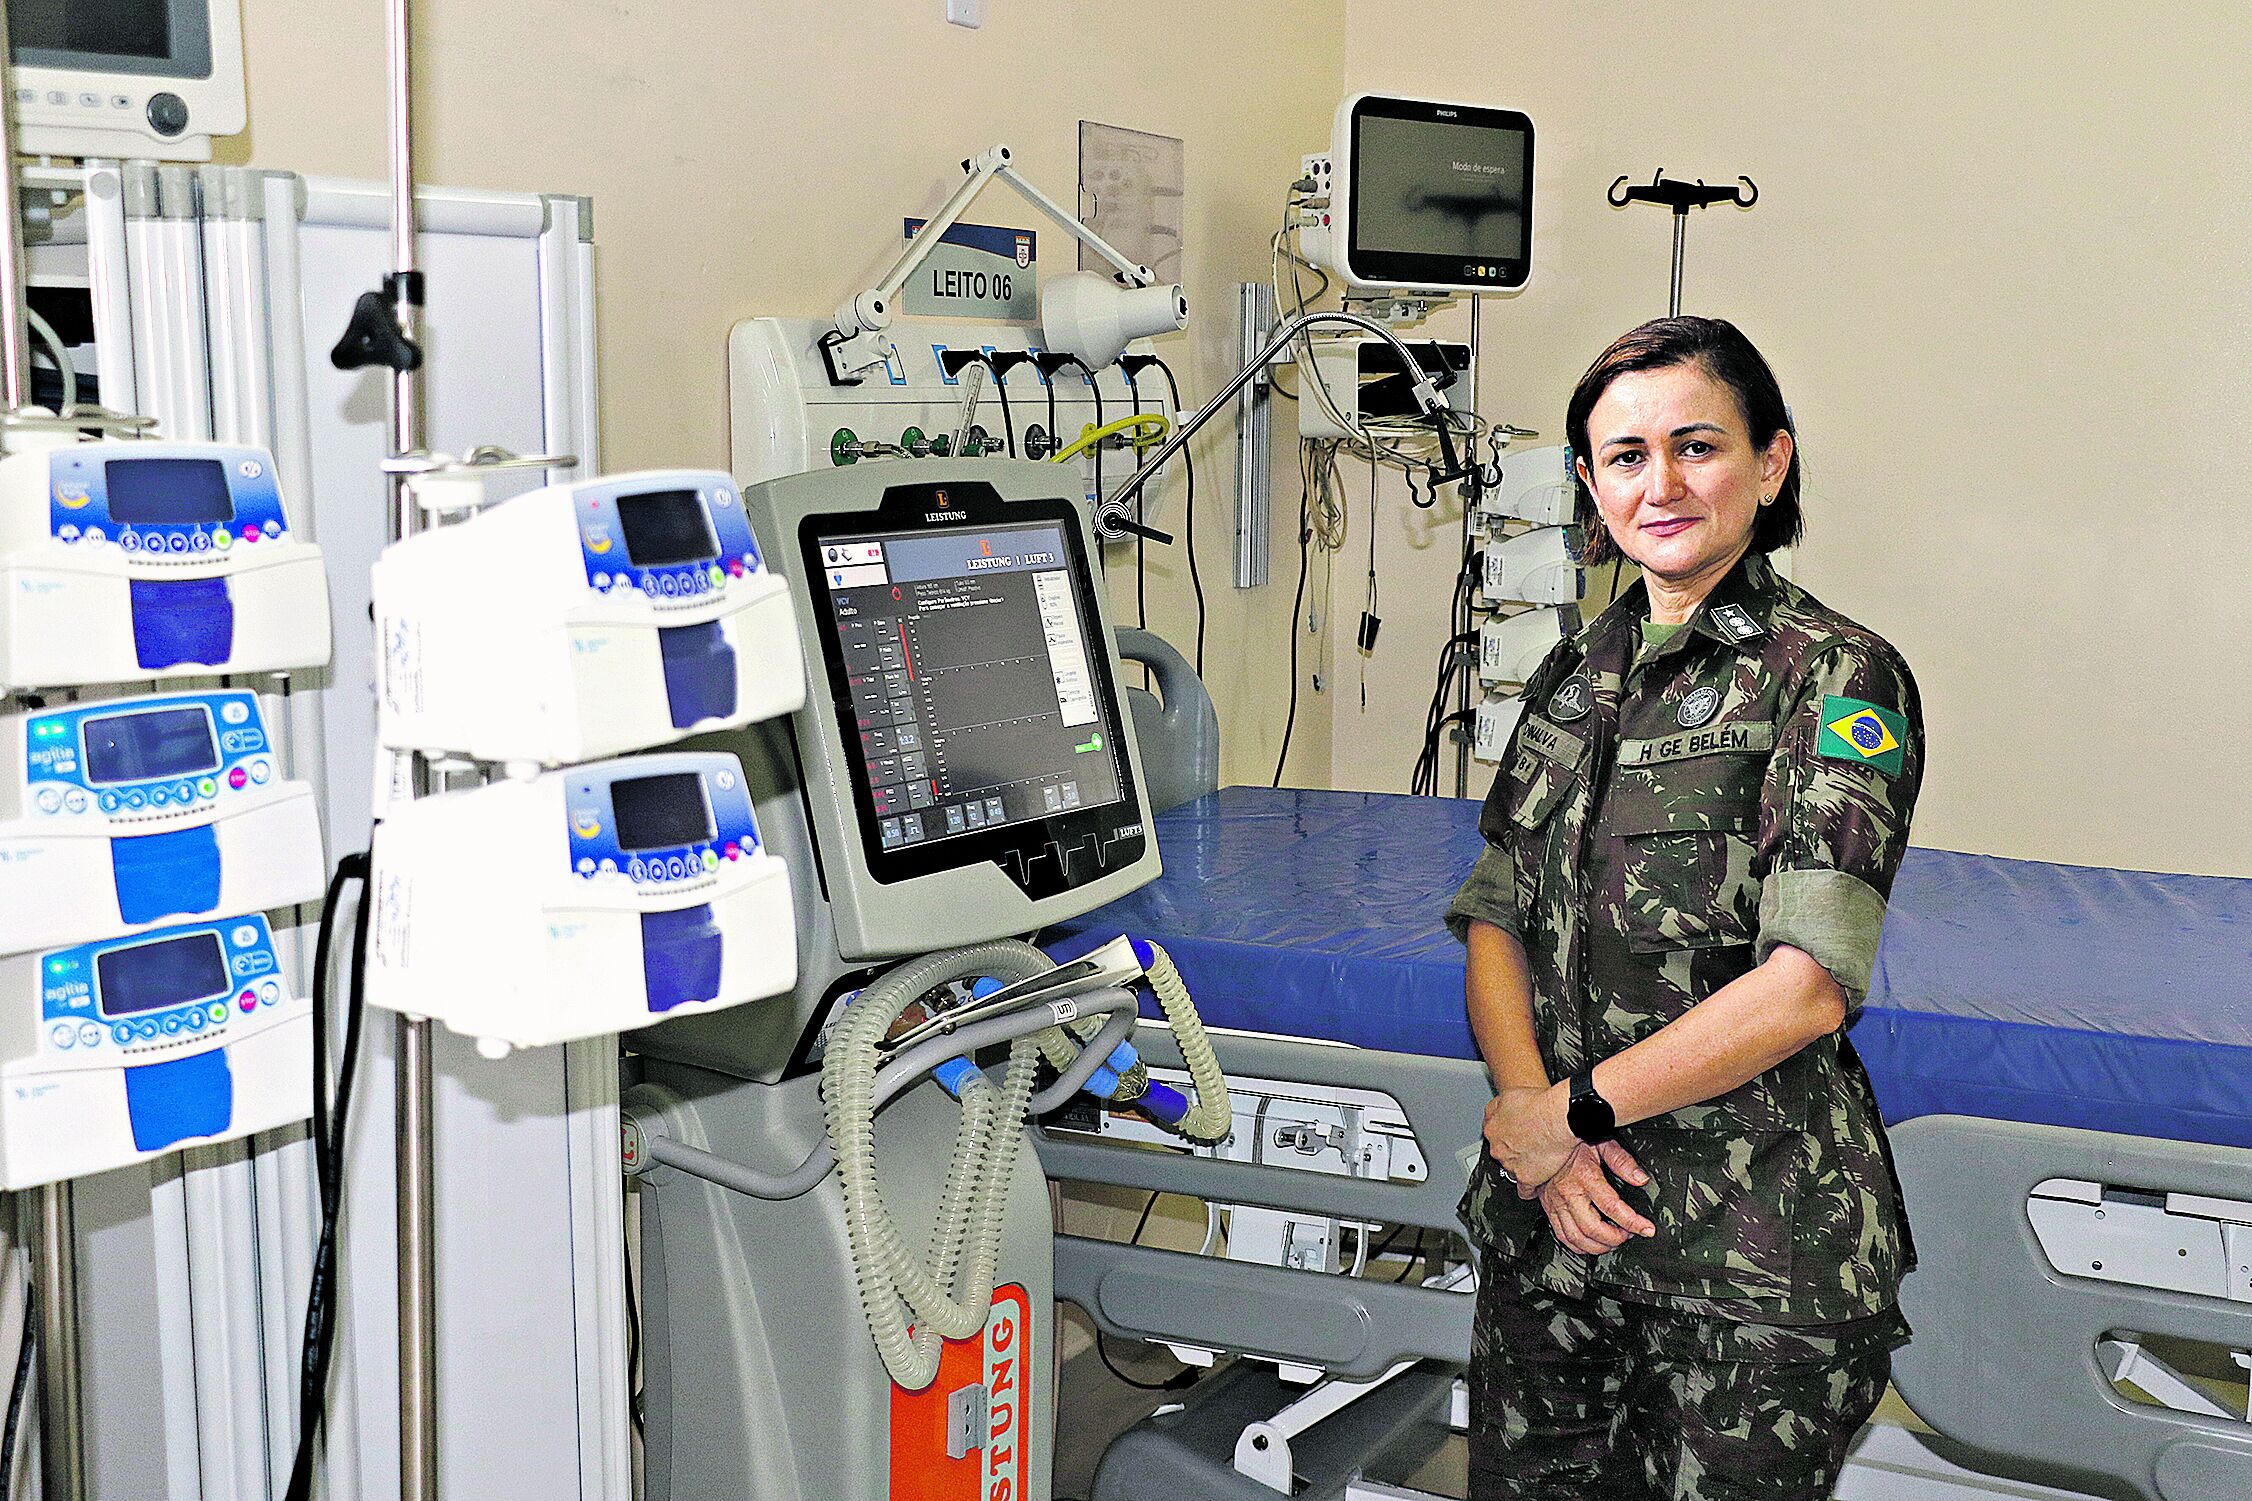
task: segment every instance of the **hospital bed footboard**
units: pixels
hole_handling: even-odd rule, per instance
[[[2241,1501],[2252,1496],[2252,1427],[2183,1380],[2137,1377],[2141,1337],[2177,1340],[2230,1353],[2252,1347],[2252,1151],[1961,1116],[1927,1116],[1894,1128],[1897,1164],[1921,1259],[1902,1296],[1918,1338],[1895,1357],[1895,1383],[1908,1404],[1940,1433],[2011,1462],[2011,1470],[2071,1487],[2171,1501]],[[2141,1386],[2177,1386],[2182,1399],[2167,1407],[2136,1401],[2114,1383],[2122,1378]]]

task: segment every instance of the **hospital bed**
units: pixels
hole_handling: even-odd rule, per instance
[[[2252,1349],[2252,882],[2093,869],[1912,849],[1899,876],[1872,993],[1850,1036],[1869,1068],[1893,1136],[1922,1258],[1903,1299],[1921,1337],[1896,1359],[1899,1391],[1946,1439],[1870,1432],[1839,1494],[1851,1500],[2104,1495],[2206,1501],[2252,1497],[2252,1431],[2238,1395],[2168,1364],[2169,1337],[2227,1355]],[[1463,954],[1438,921],[1444,898],[1480,849],[1475,802],[1339,792],[1227,788],[1158,817],[1162,879],[1045,936],[1051,953],[1067,958],[1124,930],[1164,944],[1217,1028],[1242,1128],[1210,1156],[1161,1150],[1130,1118],[1085,1110],[1038,1133],[1050,1177],[1190,1194],[1227,1205],[1268,1254],[1192,1255],[1084,1237],[1058,1237],[1055,1287],[1109,1333],[1252,1356],[1118,1442],[1097,1480],[1095,1501],[1164,1479],[1216,1496],[1403,1494],[1362,1478],[1368,1455],[1462,1422],[1457,1370],[1468,1356],[1467,1278],[1403,1287],[1338,1273],[1337,1227],[1365,1223],[1451,1230],[1488,1092],[1462,1009]],[[1143,1026],[1144,1053],[1167,1062],[1163,1032]]]

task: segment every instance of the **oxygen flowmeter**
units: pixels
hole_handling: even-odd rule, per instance
[[[372,1005],[441,1021],[491,1054],[635,1029],[674,1016],[717,1010],[789,990],[797,976],[793,904],[784,863],[764,849],[740,761],[728,752],[670,752],[590,764],[399,804],[388,813],[374,840],[371,898],[375,903],[366,995]]]
[[[29,447],[0,459],[0,691],[147,681],[161,676],[271,671],[322,664],[329,655],[329,613],[320,549],[299,538],[284,507],[271,454],[258,447],[212,443],[119,440]]]
[[[788,713],[804,703],[804,675],[788,585],[765,566],[733,481],[717,471],[665,470],[548,486],[390,546],[374,567],[374,599],[381,645],[379,735],[388,748],[491,761],[559,765],[607,756]]]
[[[311,1112],[310,1003],[294,994],[265,917],[248,915],[0,959],[0,1188],[11,1190],[112,1169],[185,1145],[232,1139],[299,1121]]]
[[[322,853],[313,793],[306,783],[286,779],[255,693],[215,690],[15,711],[0,718],[0,954],[103,939],[179,918],[255,912],[320,898],[323,886]]]

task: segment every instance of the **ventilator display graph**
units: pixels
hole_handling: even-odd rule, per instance
[[[1122,796],[1114,734],[1093,677],[1095,660],[1061,532],[1053,524],[836,539],[823,543],[821,558],[862,764],[883,848],[896,848],[1113,803]]]

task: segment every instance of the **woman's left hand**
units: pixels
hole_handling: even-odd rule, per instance
[[[1555,1086],[1505,1088],[1486,1106],[1483,1133],[1490,1153],[1517,1184],[1520,1197],[1531,1198],[1560,1171],[1578,1143],[1567,1125],[1564,1092]]]

